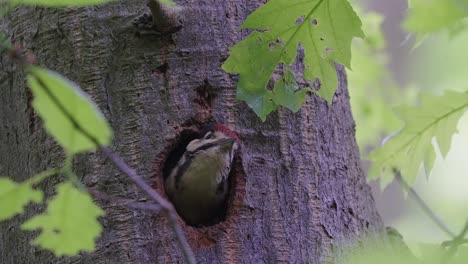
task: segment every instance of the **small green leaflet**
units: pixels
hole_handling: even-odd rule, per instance
[[[271,0],[251,14],[243,23],[242,28],[255,29],[249,36],[232,47],[230,56],[223,65],[224,71],[241,74],[238,83],[237,98],[245,101],[257,114],[264,121],[269,113],[277,108],[272,97],[266,87],[276,67],[282,63],[288,66],[292,65],[296,58],[299,45],[304,48],[304,77],[313,83],[316,78],[320,78],[321,88],[316,92],[330,103],[338,84],[334,61],[343,64],[349,68],[351,56],[350,45],[353,37],[363,37],[360,19],[346,0]],[[277,103],[284,100],[277,100]]]
[[[32,188],[31,184],[27,183],[17,183],[5,177],[0,177],[0,221],[8,219],[24,211],[24,208],[28,203],[33,202],[38,203],[42,201],[43,197],[42,191],[36,190]]]
[[[407,17],[403,24],[403,27],[410,32],[419,33],[428,33],[437,31],[443,29],[448,29],[452,31],[457,31],[461,27],[463,27],[463,19],[468,16],[468,0],[411,0],[409,3],[410,6]]]
[[[112,132],[107,122],[102,114],[86,94],[82,92],[78,86],[55,72],[37,67],[30,67],[28,70],[28,83],[34,95],[34,100],[33,105],[35,109],[43,119],[47,130],[70,154],[96,149],[96,145],[75,126],[78,125],[85,130],[87,134],[96,140],[99,145],[107,145],[110,143]],[[70,117],[75,120],[76,124],[71,123]]]
[[[150,0],[153,1],[160,1],[161,3],[170,7],[174,7],[175,5],[175,3],[171,0]]]
[[[416,108],[412,107],[402,107],[397,111],[400,115],[405,123],[404,128],[397,134],[386,142],[382,147],[375,150],[371,153],[369,159],[373,162],[368,176],[372,179],[380,178],[383,186],[389,183],[393,178],[394,174],[393,169],[397,169],[401,172],[402,176],[408,184],[413,183],[421,166],[424,165],[427,176],[433,167],[435,159],[435,152],[432,142],[434,137],[443,156],[446,156],[450,148],[452,136],[457,130],[457,125],[460,118],[466,110],[468,106],[468,92],[460,92],[448,91],[442,96],[438,96],[426,94],[422,96],[420,107]]]
[[[35,244],[52,251],[58,256],[67,255],[75,255],[82,251],[93,251],[95,248],[95,239],[100,235],[102,228],[97,218],[105,213],[94,204],[89,194],[83,192],[77,189],[68,181],[57,186],[57,194],[48,204],[47,212],[33,217],[22,225],[22,229],[27,230],[32,230],[41,229],[42,231],[38,237],[32,242]]]
[[[73,7],[86,6],[97,5],[107,3],[116,0],[11,0],[10,3],[17,5],[23,4],[28,5],[35,5],[49,7],[70,7],[75,6]]]

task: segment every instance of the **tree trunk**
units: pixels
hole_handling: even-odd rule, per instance
[[[226,220],[214,226],[202,228],[183,226],[199,263],[328,263],[336,261],[338,254],[352,239],[361,238],[369,231],[378,231],[383,227],[360,164],[359,154],[354,135],[354,124],[350,110],[345,73],[342,67],[338,65],[339,86],[332,105],[312,94],[297,114],[281,108],[263,123],[243,102],[236,101],[236,81],[220,67],[229,54],[228,48],[249,33],[238,29],[241,21],[264,1],[258,0],[178,0],[184,24],[176,33],[160,36],[137,33],[132,20],[150,12],[145,2],[133,0],[96,7],[71,9],[17,8],[0,21],[0,30],[8,31],[13,41],[36,54],[39,65],[58,71],[79,84],[95,101],[108,119],[114,131],[113,148],[146,180],[160,186],[162,163],[180,133],[210,119],[224,124],[238,133],[242,143],[237,160]],[[100,202],[107,215],[100,220],[105,228],[94,253],[83,253],[76,257],[56,259],[51,253],[32,247],[28,241],[36,234],[19,230],[19,224],[46,205],[31,206],[26,214],[0,224],[0,256],[3,263],[183,263],[182,255],[165,217],[155,212],[137,211]],[[25,82],[25,75],[5,56],[0,59],[0,173],[21,181],[42,170],[60,165],[63,157],[60,147],[45,133],[40,120],[32,110],[31,97]],[[82,177],[85,184],[99,189],[111,195],[131,199],[141,199],[147,196],[98,153],[79,155],[75,161],[76,173]],[[50,195],[58,179],[52,178],[39,185]],[[201,91],[209,91],[208,98]]]

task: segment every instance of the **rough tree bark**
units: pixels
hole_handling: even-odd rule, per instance
[[[17,8],[0,21],[0,29],[7,31],[15,42],[36,54],[39,65],[58,71],[78,83],[97,103],[109,121],[114,131],[113,148],[148,181],[159,182],[161,163],[179,133],[211,118],[237,131],[242,142],[226,221],[215,226],[201,229],[183,226],[199,263],[327,263],[335,261],[347,242],[383,227],[360,164],[358,149],[354,136],[354,124],[350,110],[345,71],[338,65],[339,87],[331,106],[313,94],[309,96],[305,105],[295,114],[283,109],[272,115],[263,124],[243,102],[236,102],[236,81],[222,70],[221,65],[228,55],[228,48],[248,33],[238,29],[241,21],[264,1],[258,0],[177,0],[182,9],[183,27],[174,34],[162,36],[138,34],[132,20],[150,12],[143,0],[132,0],[98,7],[70,9]],[[182,256],[164,217],[157,213],[132,210],[100,202],[107,214],[101,219],[105,229],[98,241],[96,251],[69,258],[56,259],[51,253],[36,249],[27,243],[34,234],[21,231],[18,225],[35,212],[44,209],[44,205],[31,206],[25,215],[0,224],[0,263],[182,263]],[[31,108],[31,96],[27,89],[24,74],[5,56],[0,59],[0,175],[9,175],[19,182],[33,174],[61,163],[63,156],[60,149],[44,131],[40,120]],[[86,184],[116,196],[134,199],[145,199],[145,195],[97,152],[75,158],[76,171]],[[60,180],[53,177],[40,185],[49,195],[53,193],[53,185]],[[201,91],[208,91],[214,96],[206,99]]]

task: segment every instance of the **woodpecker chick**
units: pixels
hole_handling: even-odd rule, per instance
[[[239,141],[235,133],[221,125],[215,125],[213,129],[209,131],[201,138],[192,140],[187,146],[185,151],[168,177],[165,182],[165,189],[168,196],[173,203],[180,216],[190,225],[204,225],[211,224],[222,211],[228,194],[228,178],[232,165],[235,153],[238,148]]]

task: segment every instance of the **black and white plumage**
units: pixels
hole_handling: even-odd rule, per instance
[[[187,146],[183,154],[165,181],[165,189],[168,196],[173,203],[180,216],[190,225],[203,225],[210,224],[219,213],[225,203],[228,192],[228,179],[232,166],[235,153],[238,148],[238,140],[236,134],[223,126],[217,125],[214,130],[208,132],[201,138],[192,140]]]

